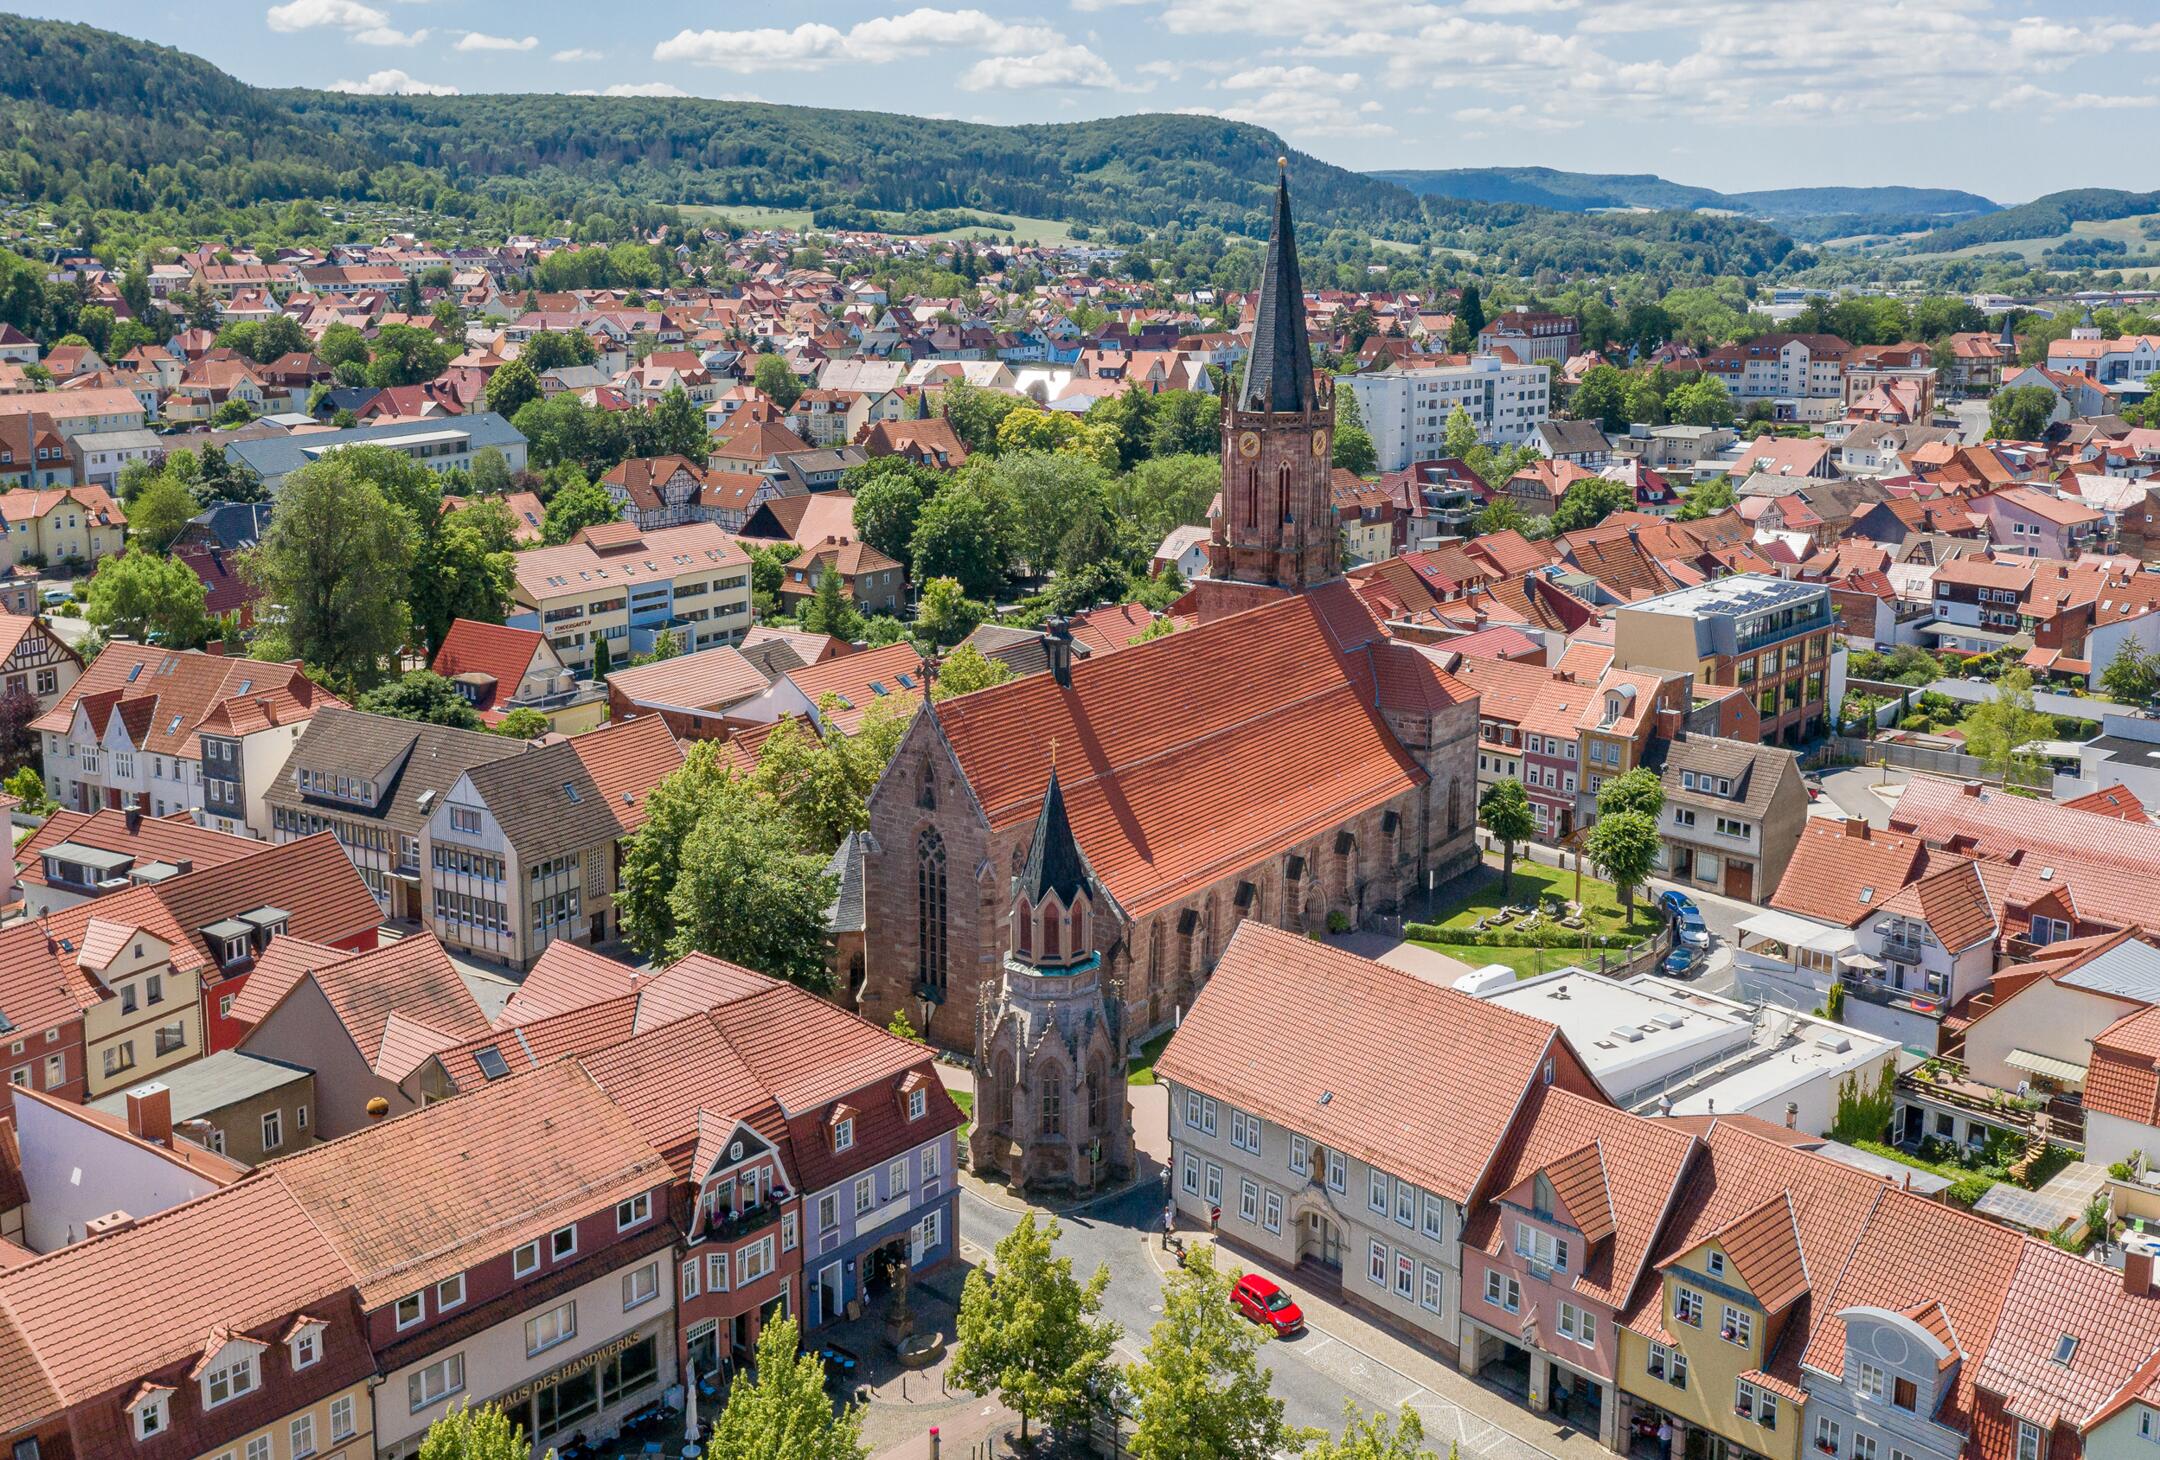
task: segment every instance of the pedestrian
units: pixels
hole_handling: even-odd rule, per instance
[[[1163,1250],[1169,1250],[1171,1238],[1175,1223],[1175,1211],[1174,1204],[1166,1203],[1163,1212]]]
[[[1657,1437],[1661,1454],[1669,1457],[1671,1453],[1671,1444],[1673,1433],[1669,1420],[1661,1416],[1657,1432]]]

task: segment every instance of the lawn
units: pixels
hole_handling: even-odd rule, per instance
[[[1156,1083],[1154,1066],[1174,1033],[1173,1029],[1159,1034],[1145,1044],[1132,1060],[1128,1072],[1128,1085],[1151,1085]]]
[[[967,1118],[957,1130],[956,1139],[963,1144],[966,1142],[972,1123],[973,1094],[967,1091],[949,1091],[951,1098]]]
[[[1519,858],[1504,888],[1499,866],[1488,862],[1483,875],[1469,875],[1442,889],[1434,917],[1427,919],[1446,929],[1469,928],[1504,905],[1526,906],[1549,896],[1573,901],[1577,896],[1576,873]],[[1585,874],[1579,881],[1589,932],[1601,934],[1630,933],[1643,937],[1656,930],[1662,921],[1639,892],[1635,901],[1633,925],[1623,922],[1617,890],[1610,884]]]
[[[1526,906],[1552,896],[1569,902],[1578,898],[1576,873],[1520,859],[1504,887],[1498,866],[1490,864],[1444,888],[1431,920],[1443,930],[1467,930],[1505,905]],[[1514,947],[1452,942],[1442,939],[1416,940],[1475,968],[1497,963],[1513,969],[1520,979],[1574,964],[1597,967],[1599,950],[1563,947]],[[1579,883],[1588,927],[1579,931],[1593,934],[1649,937],[1663,921],[1641,894],[1636,900],[1632,925],[1623,919],[1615,887],[1585,874]]]

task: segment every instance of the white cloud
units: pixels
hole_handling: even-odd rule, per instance
[[[967,90],[1024,89],[1047,85],[1110,87],[1118,82],[1109,64],[1087,47],[1070,43],[1057,29],[1038,21],[1008,22],[976,8],[951,10],[925,6],[903,13],[864,20],[843,31],[829,24],[808,21],[790,29],[684,30],[654,47],[653,60],[665,63],[687,63],[746,73],[770,70],[812,70],[843,61],[876,64],[950,51],[976,52],[988,57],[966,70],[958,84]]]
[[[970,49],[1005,55],[1045,51],[1063,43],[1058,31],[1041,24],[1016,24],[998,20],[978,9],[947,11],[923,6],[901,15],[869,19],[854,26],[847,35],[847,48],[858,60],[916,54],[939,49]]]
[[[289,0],[289,3],[272,6],[265,14],[270,30],[281,32],[297,32],[320,28],[339,28],[355,30],[386,27],[388,18],[384,12],[353,0]]]
[[[413,77],[401,69],[392,68],[371,73],[363,81],[339,80],[330,85],[329,90],[361,95],[458,95],[458,87],[426,82]]]
[[[604,58],[604,53],[590,48],[568,48],[552,53],[550,60],[560,63],[589,62],[598,61]]]
[[[1268,65],[1250,68],[1226,77],[1216,84],[1225,90],[1270,90],[1284,88],[1300,88],[1344,92],[1354,91],[1362,83],[1358,73],[1332,73],[1307,65],[1291,66]]]
[[[975,63],[956,81],[959,88],[970,91],[1060,88],[1120,89],[1119,79],[1109,63],[1084,45],[1064,45],[1034,55],[989,57]]]
[[[687,62],[746,73],[770,69],[809,69],[840,58],[845,48],[845,35],[833,26],[808,21],[790,30],[767,28],[732,32],[686,29],[655,46],[652,59],[659,62]]]
[[[1476,106],[1457,109],[1451,115],[1454,120],[1471,126],[1497,127],[1520,132],[1552,133],[1571,130],[1582,125],[1579,120],[1556,117],[1533,111],[1522,103],[1502,108]]]
[[[522,38],[505,37],[469,30],[460,39],[454,49],[461,52],[499,51],[524,52],[534,50],[539,43],[536,36],[526,36]]]
[[[690,94],[674,84],[663,81],[652,81],[639,83],[618,83],[607,86],[600,94],[612,97],[684,97]]]
[[[401,32],[391,27],[375,27],[353,34],[352,39],[359,44],[382,47],[410,47],[423,43],[430,33],[429,29],[422,28],[409,32]]]

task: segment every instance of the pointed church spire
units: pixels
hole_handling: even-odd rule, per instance
[[[1293,413],[1312,411],[1316,404],[1311,353],[1287,187],[1287,158],[1280,159],[1276,214],[1263,271],[1256,310],[1253,339],[1235,406],[1242,411]]]
[[[1083,892],[1092,893],[1093,877],[1086,860],[1072,833],[1057,772],[1053,765],[1020,882],[1019,892],[1031,904],[1039,904],[1053,892],[1063,907],[1073,908]]]

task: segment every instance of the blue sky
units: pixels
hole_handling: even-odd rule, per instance
[[[1544,165],[1571,170],[1645,172],[1718,188],[1897,183],[1965,187],[2008,203],[2071,186],[2160,187],[2149,161],[2160,99],[2149,78],[2160,57],[2160,4],[2152,0],[1897,0],[1044,0],[878,4],[860,0],[715,0],[606,6],[582,0],[138,0],[32,1],[16,9],[80,20],[192,50],[248,82],[377,91],[586,91],[763,99],[1003,122],[1052,121],[1144,111],[1200,111],[1266,124],[1314,154],[1353,168]]]

